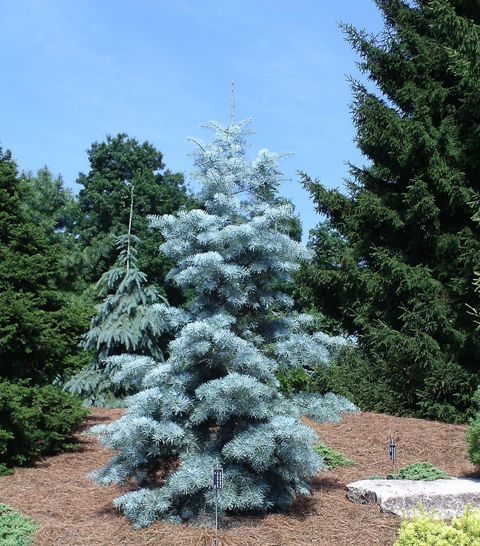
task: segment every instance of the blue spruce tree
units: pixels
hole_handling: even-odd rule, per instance
[[[157,519],[188,520],[213,510],[212,471],[216,462],[224,468],[224,486],[217,498],[223,512],[263,511],[287,508],[298,495],[309,495],[308,481],[322,466],[322,461],[312,448],[317,438],[313,430],[299,421],[303,413],[325,422],[338,419],[342,411],[355,411],[353,404],[330,393],[324,396],[301,395],[289,400],[280,392],[276,373],[327,361],[343,342],[320,333],[308,333],[313,321],[307,316],[292,313],[292,301],[282,290],[301,260],[309,258],[306,249],[287,235],[293,215],[292,207],[278,202],[276,195],[280,174],[277,166],[280,156],[262,149],[254,161],[246,159],[246,121],[226,127],[210,122],[216,137],[209,146],[195,139],[197,176],[202,188],[197,198],[204,208],[151,218],[151,226],[160,230],[165,240],[160,250],[177,264],[168,276],[171,281],[195,294],[185,311],[154,303],[151,317],[160,327],[176,330],[176,338],[170,343],[168,359],[164,362],[124,354],[116,380],[136,383],[140,391],[129,399],[125,415],[119,420],[90,430],[117,453],[108,466],[92,474],[100,485],[135,483],[139,488],[116,499],[113,503],[126,514],[137,528],[147,526]],[[167,466],[171,472],[161,472]]]

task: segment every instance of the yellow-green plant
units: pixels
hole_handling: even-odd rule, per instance
[[[356,464],[356,462],[348,458],[341,453],[330,447],[324,444],[321,444],[313,448],[322,458],[324,463],[328,470],[332,470],[338,467],[350,466]]]
[[[434,512],[427,512],[423,509],[419,510],[412,518],[406,518],[402,523],[395,546],[478,546],[480,543],[480,510],[467,506],[462,516],[452,519],[451,524],[446,523]]]

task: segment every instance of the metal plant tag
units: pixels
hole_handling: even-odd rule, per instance
[[[215,468],[213,472],[213,485],[214,489],[218,490],[223,488],[223,469],[221,468]]]

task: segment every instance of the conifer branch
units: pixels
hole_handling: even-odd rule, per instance
[[[130,258],[131,236],[131,232],[133,212],[134,191],[134,187],[132,184],[131,189],[130,212],[129,216],[128,233],[127,245],[126,268],[126,276],[127,276],[129,272]]]

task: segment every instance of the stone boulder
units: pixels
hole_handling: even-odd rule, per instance
[[[474,507],[480,508],[480,479],[459,479],[455,478],[430,481],[404,480],[360,480],[347,485],[347,498],[353,502],[364,504],[378,504],[382,512],[387,512],[402,516],[406,513],[411,515],[420,504],[428,511],[435,510],[445,519],[461,515],[469,502]]]

